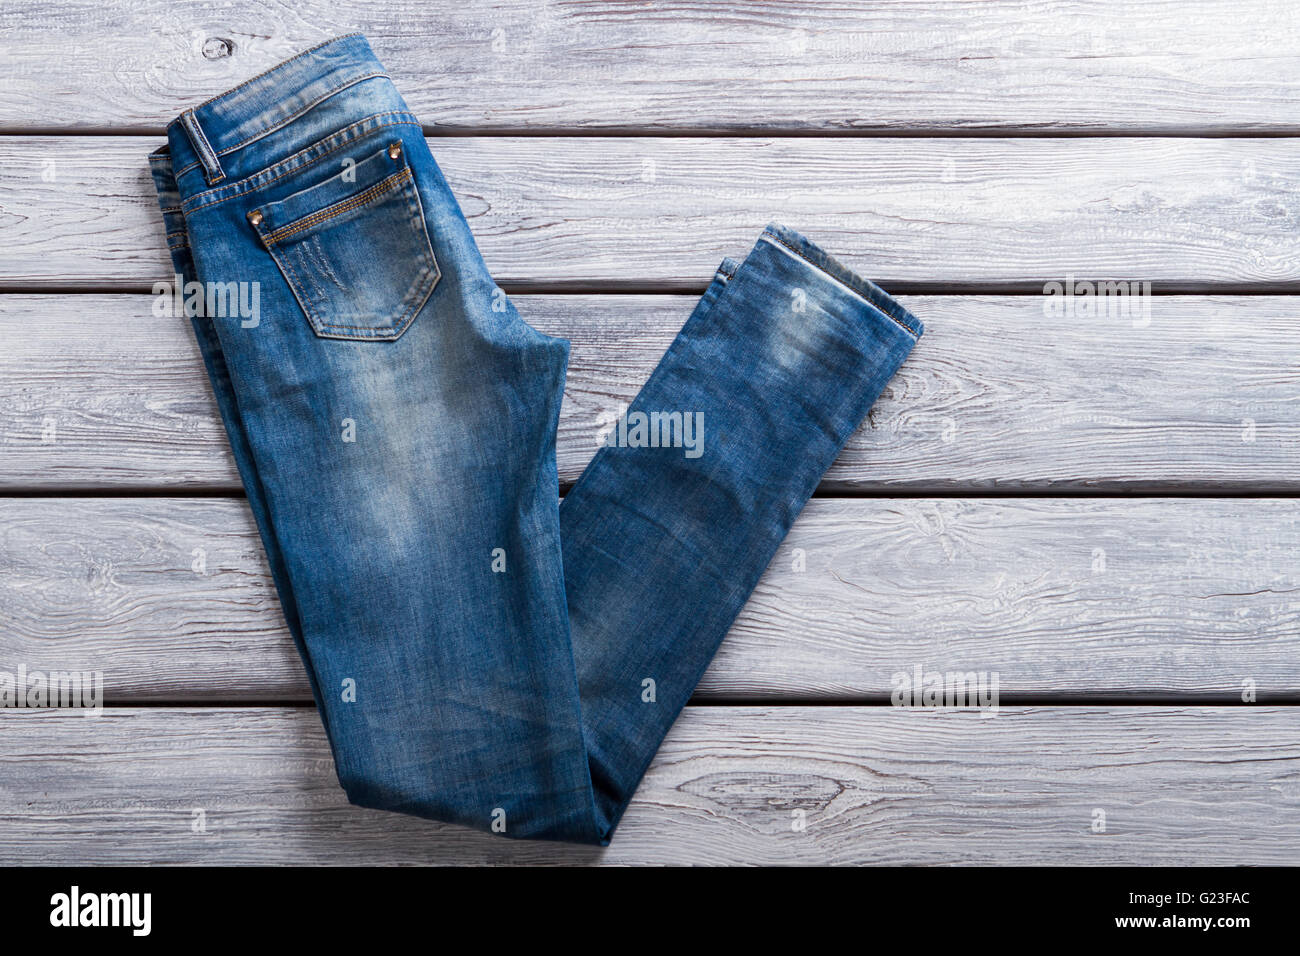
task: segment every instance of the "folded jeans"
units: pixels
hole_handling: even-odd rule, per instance
[[[895,300],[792,230],[771,223],[742,262],[726,260],[627,412],[592,433],[595,457],[560,502],[554,447],[570,346],[527,325],[489,275],[462,214],[409,111],[362,35],[331,40],[189,111],[168,126],[168,143],[150,158],[176,273],[202,293],[188,311],[292,636],[304,662],[343,786],[351,802],[522,837],[606,844],[662,740],[804,504],[922,332],[922,324]]]

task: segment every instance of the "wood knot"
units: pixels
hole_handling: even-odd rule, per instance
[[[202,48],[202,55],[208,59],[216,59],[228,57],[233,53],[234,44],[230,39],[213,37],[206,40]]]

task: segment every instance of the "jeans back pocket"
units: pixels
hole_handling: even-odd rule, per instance
[[[256,207],[248,216],[298,301],[315,334],[321,338],[395,341],[410,326],[440,278],[417,188],[402,143],[397,140],[359,161],[344,160],[344,170],[330,179],[278,201]]]

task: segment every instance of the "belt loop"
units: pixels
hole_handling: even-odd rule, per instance
[[[181,123],[193,146],[204,171],[208,185],[214,185],[225,178],[216,153],[211,147],[198,122],[193,109],[187,109],[180,116]]]

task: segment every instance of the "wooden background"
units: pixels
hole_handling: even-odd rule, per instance
[[[570,0],[184,3],[138,0],[74,4],[8,0],[0,16],[0,666],[103,670],[109,707],[98,720],[67,711],[0,711],[0,863],[230,863],[1300,863],[1300,151],[1300,6],[1285,0],[899,0],[869,3]],[[171,273],[145,160],[173,115],[322,40],[364,30],[416,113],[497,278],[533,325],[574,342],[559,448],[562,481],[571,483],[594,451],[596,431],[636,392],[724,255],[743,255],[769,218],[801,230],[895,293],[926,322],[927,333],[801,517],[656,760],[609,850],[520,843],[346,805],[280,612],[188,327],[151,316],[150,284]],[[889,707],[891,674],[915,668],[999,673],[999,715]],[[1067,279],[1151,281],[1147,318],[1044,314],[1043,284]]]

